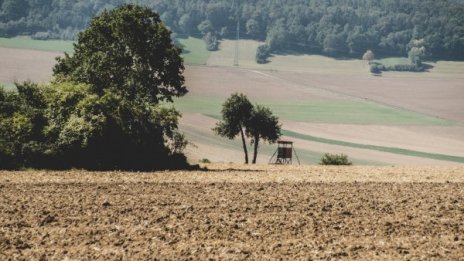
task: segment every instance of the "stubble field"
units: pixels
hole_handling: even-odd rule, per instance
[[[116,172],[94,173],[80,171],[58,172],[0,172],[0,260],[107,260],[132,259],[145,260],[149,258],[195,260],[211,258],[224,259],[339,259],[366,259],[413,260],[422,259],[461,260],[464,255],[464,167],[415,168],[399,167],[306,167],[246,166],[225,164],[221,165],[209,165],[210,171],[179,172],[129,173]]]

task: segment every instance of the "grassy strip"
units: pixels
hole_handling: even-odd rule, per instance
[[[182,45],[183,50],[182,55],[186,64],[202,65],[206,64],[208,59],[210,56],[211,52],[206,49],[206,46],[203,40],[198,38],[189,37],[185,39],[179,39],[179,41]]]
[[[27,49],[43,51],[64,52],[73,53],[73,41],[55,40],[34,40],[29,37],[21,36],[23,37],[5,38],[0,38],[0,47],[22,49]]]
[[[9,91],[16,91],[16,86],[14,84],[10,83],[0,83],[0,88],[1,86],[4,90]]]
[[[281,119],[304,122],[317,123],[352,124],[368,125],[371,124],[392,126],[399,125],[447,126],[453,125],[453,122],[387,106],[372,102],[360,101],[335,101],[277,102],[263,99],[256,101],[268,107]],[[200,96],[192,96],[188,95],[176,100],[174,104],[176,108],[185,113],[200,113],[212,116],[220,115],[222,104],[227,97]]]
[[[287,130],[282,130],[283,135],[295,138],[322,143],[341,146],[356,148],[373,150],[390,153],[402,155],[412,156],[431,159],[447,161],[462,163],[464,163],[464,157],[455,156],[440,154],[430,153],[411,150],[391,147],[387,147],[372,145],[360,144],[342,141],[329,139],[307,135]]]
[[[25,36],[19,36],[21,37],[7,38],[0,38],[0,47],[20,49],[26,49],[44,51],[61,52],[74,53],[73,41],[55,40],[35,40],[29,37]],[[207,51],[204,41],[200,39],[190,37],[185,39],[180,39],[179,41],[183,46],[184,52],[183,50],[182,56],[186,64],[198,64],[202,65],[206,64],[211,52]]]
[[[407,65],[411,64],[411,61],[408,59],[410,58],[402,57],[388,57],[390,58],[385,58],[373,61],[378,62],[386,66],[403,65]]]

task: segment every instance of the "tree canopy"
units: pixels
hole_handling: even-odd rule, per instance
[[[271,110],[269,108],[259,105],[257,105],[252,112],[248,122],[246,131],[248,135],[252,140],[252,144],[254,145],[254,151],[252,163],[255,164],[257,160],[258,149],[260,140],[266,141],[270,143],[274,143],[280,138],[281,134],[281,125],[280,125],[277,117],[273,115]]]
[[[109,89],[120,94],[130,100],[144,100],[148,102],[156,103],[161,100],[171,101],[173,96],[182,96],[187,92],[182,74],[184,69],[179,49],[172,44],[169,30],[162,24],[158,15],[147,8],[133,5],[126,5],[111,11],[106,11],[91,21],[89,27],[78,35],[78,40],[74,47],[75,53],[71,56],[66,54],[64,58],[58,58],[58,63],[54,68],[54,74],[57,78],[64,76],[68,80],[83,83],[90,84],[96,93],[102,94]]]
[[[222,107],[222,121],[218,122],[213,130],[220,136],[225,137],[229,139],[233,139],[240,134],[241,139],[245,157],[245,163],[247,164],[249,161],[248,154],[245,137],[245,129],[247,125],[249,119],[253,110],[253,106],[246,96],[243,94],[234,93],[225,101]]]
[[[245,157],[245,163],[249,163],[246,141],[246,137],[251,138],[251,142],[254,146],[252,163],[255,164],[257,159],[258,149],[260,140],[264,140],[270,143],[275,143],[281,135],[281,126],[278,121],[277,117],[273,115],[270,109],[260,105],[253,106],[246,96],[243,94],[234,93],[224,102],[222,110],[222,121],[218,122],[213,130],[219,135],[233,140],[238,134],[240,134]]]

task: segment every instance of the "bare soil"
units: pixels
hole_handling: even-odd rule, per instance
[[[464,168],[452,168],[292,167],[221,165],[211,165],[212,171],[193,172],[124,173],[120,172],[92,173],[82,171],[62,172],[0,172],[0,260],[103,260],[192,259],[314,259],[412,260],[423,259],[462,260],[464,253]]]

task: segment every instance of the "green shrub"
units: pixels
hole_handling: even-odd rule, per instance
[[[371,64],[370,62],[370,72],[374,74],[379,74],[383,71],[385,70],[385,66],[379,63],[372,62]]]
[[[352,165],[352,161],[351,163],[348,159],[348,156],[343,154],[335,154],[325,153],[322,157],[320,163],[318,164],[323,165]]]

